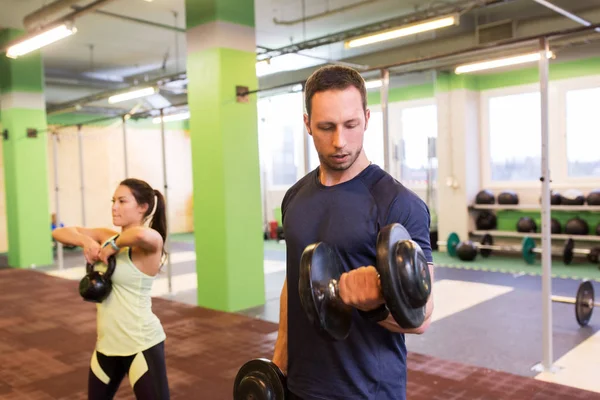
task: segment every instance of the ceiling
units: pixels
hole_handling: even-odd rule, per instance
[[[46,79],[45,96],[49,109],[92,95],[117,90],[157,78],[186,72],[185,0],[112,0],[95,12],[88,13],[76,19],[77,34],[47,47],[42,50]],[[259,55],[263,48],[278,49],[371,24],[451,5],[465,0],[441,1],[411,0],[255,0],[256,39]],[[466,34],[473,36],[477,24],[512,19],[534,19],[555,18],[570,27],[581,26],[531,0],[505,0],[489,7],[471,10],[462,14],[460,25],[389,42],[355,49],[345,49],[342,41],[272,58],[266,70],[258,70],[262,83],[292,81],[301,72],[332,60],[360,60],[358,67],[369,64],[371,55],[379,54],[377,60],[386,59],[380,55],[404,48],[415,48],[418,55],[419,47],[435,39],[441,45],[443,37],[451,39]],[[116,109],[104,99],[90,98],[84,105],[86,112],[121,113],[135,106],[148,109],[187,101],[185,75],[163,82],[161,93],[142,100],[123,103]],[[22,29],[24,17],[52,1],[39,0],[0,0],[0,29],[6,27]],[[585,13],[592,9],[600,10],[600,0],[551,0],[557,5],[575,13]],[[81,6],[89,4],[92,0],[83,0],[77,3]],[[130,17],[150,23],[133,22]]]

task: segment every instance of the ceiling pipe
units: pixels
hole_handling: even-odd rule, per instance
[[[381,0],[365,0],[360,2],[344,6],[331,10],[309,16],[294,20],[278,20],[277,18],[273,18],[273,22],[278,25],[286,25],[288,26],[297,24],[328,16],[333,15],[353,9],[362,6],[372,3],[380,1]]]
[[[592,24],[591,22],[572,13],[548,1],[544,0],[532,0],[537,3],[546,7],[584,26],[591,26]],[[600,28],[596,28],[595,31],[600,33]]]
[[[65,109],[69,109],[76,106],[83,106],[87,104],[106,99],[111,96],[132,88],[139,85],[137,85],[133,85],[116,90],[111,90],[105,91],[81,98],[58,104],[49,105],[47,108],[47,113],[55,113]],[[149,86],[161,85],[169,82],[183,80],[187,77],[185,72],[178,73],[160,77],[139,83],[140,85]]]
[[[102,10],[95,10],[95,13],[106,16],[127,21],[136,23],[155,27],[173,31],[181,33],[186,33],[186,29],[175,26],[168,25],[146,20],[128,16],[110,12]],[[71,9],[78,10],[82,8],[81,6],[72,6]]]
[[[68,11],[70,7],[76,3],[83,1],[81,0],[57,0],[25,16],[23,22],[26,30],[31,31],[36,29],[46,24],[50,18],[56,14],[64,11]]]
[[[110,2],[116,0],[97,0],[81,8],[77,11],[73,12],[62,17],[36,29],[42,30],[50,27],[54,27],[74,22],[76,18],[79,18],[86,14],[94,11],[98,8],[105,5]],[[28,39],[30,39],[39,35],[39,32],[33,31],[25,35],[17,38],[9,43],[4,44],[0,49],[0,53],[4,52],[13,45]]]
[[[348,39],[397,27],[437,16],[468,12],[474,9],[481,9],[496,5],[511,3],[517,0],[463,0],[455,3],[445,4],[424,10],[383,21],[339,32],[329,35],[294,44],[283,47],[259,54],[261,60],[310,49],[344,41]]]

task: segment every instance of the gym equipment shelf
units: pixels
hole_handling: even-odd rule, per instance
[[[469,208],[477,210],[530,210],[537,211],[541,210],[541,205],[531,204],[506,205],[502,204],[490,204],[486,205],[482,204],[478,204],[474,205],[470,205]],[[557,205],[552,205],[550,210],[573,211],[600,211],[600,206],[591,206],[587,205],[579,206]]]
[[[476,235],[482,235],[489,234],[493,236],[502,237],[512,237],[517,238],[530,237],[534,238],[541,239],[542,235],[541,233],[531,233],[529,232],[525,233],[509,231],[485,230],[475,230],[470,233]],[[600,242],[600,236],[592,235],[580,235],[558,234],[552,234],[550,239],[559,239],[563,240],[572,239],[576,241],[596,242]]]

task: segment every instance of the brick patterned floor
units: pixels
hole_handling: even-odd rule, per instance
[[[77,291],[77,282],[64,280],[33,271],[0,269],[0,399],[52,400],[85,400],[89,360],[95,341],[95,305],[81,301]],[[276,336],[276,325],[238,315],[213,311],[156,298],[153,307],[163,323],[168,336],[166,347],[168,372],[172,399],[216,399],[231,400],[232,382],[239,367],[250,358],[271,356]],[[499,399],[600,399],[600,395],[571,388],[495,371],[449,362],[410,352],[409,359],[408,398],[412,400]],[[135,399],[126,378],[115,398],[131,400]]]

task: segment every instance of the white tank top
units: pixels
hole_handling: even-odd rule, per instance
[[[132,262],[129,253],[129,247],[123,247],[116,256],[116,267],[112,277],[112,293],[101,303],[97,304],[97,338],[96,351],[108,356],[127,356],[136,354],[149,348],[165,340],[166,336],[160,320],[152,311],[152,303],[151,292],[153,283],[156,277],[150,276],[139,270]],[[95,265],[96,270],[105,271],[107,266],[101,262]]]

